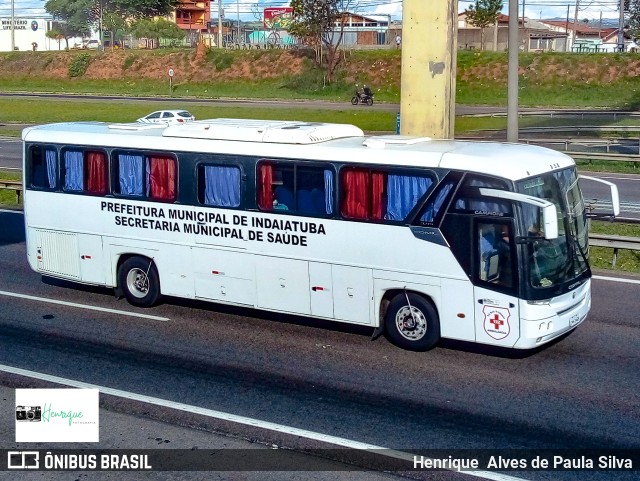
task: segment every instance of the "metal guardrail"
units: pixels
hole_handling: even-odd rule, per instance
[[[564,146],[563,152],[570,152],[570,146],[578,145],[583,147],[592,148],[606,148],[605,152],[593,151],[595,154],[610,153],[611,147],[622,146],[634,147],[637,145],[638,154],[640,155],[640,137],[636,143],[633,138],[610,138],[588,139],[577,137],[579,138],[523,138],[519,139],[520,143],[549,146],[557,145]],[[593,152],[577,151],[572,152],[588,154]],[[631,141],[634,141],[632,145]]]
[[[583,119],[586,117],[603,117],[612,116],[615,122],[620,116],[626,118],[633,117],[640,117],[640,111],[603,110],[586,110],[588,111],[567,109],[565,110],[546,110],[542,109],[530,110],[521,110],[517,114],[521,117],[535,116],[540,117],[547,116],[551,118],[572,117],[572,118],[579,117]],[[463,115],[466,117],[507,117],[507,111],[502,112],[474,113]]]
[[[617,261],[619,249],[625,249],[637,251],[640,251],[640,237],[630,237],[614,235],[610,235],[591,233],[589,236],[589,245],[592,246],[613,248],[613,254],[612,267],[615,268]]]
[[[611,161],[634,162],[640,162],[640,155],[632,154],[603,153],[595,152],[577,152],[567,151],[566,154],[570,156],[576,160],[598,160]]]
[[[15,190],[17,198],[17,202],[20,203],[21,196],[22,192],[22,182],[20,181],[0,180],[0,189],[4,189]]]

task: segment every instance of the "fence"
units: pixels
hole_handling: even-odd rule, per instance
[[[20,203],[21,196],[22,192],[22,182],[20,181],[0,180],[0,189],[4,189],[15,190],[17,198],[17,202]]]

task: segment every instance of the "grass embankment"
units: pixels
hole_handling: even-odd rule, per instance
[[[368,84],[373,88],[378,102],[400,102],[401,50],[359,50],[342,52],[342,61],[332,83],[327,85],[325,76],[314,64],[312,51],[252,50],[222,51],[215,49],[163,49],[152,51],[145,50],[44,52],[14,52],[0,53],[0,89],[5,91],[70,92],[117,95],[222,98],[323,99],[349,102],[355,83]],[[633,53],[616,54],[524,53],[519,55],[519,102],[520,106],[634,108],[640,105],[640,55]],[[458,103],[470,105],[507,105],[507,53],[458,51],[456,99]],[[176,72],[170,91],[167,72],[170,65]]]

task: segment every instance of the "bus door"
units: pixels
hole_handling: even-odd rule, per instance
[[[517,294],[517,260],[513,224],[510,219],[500,218],[476,218],[474,222],[474,249],[472,274],[474,281],[475,321],[476,342],[505,346],[513,346],[520,336],[519,309]]]

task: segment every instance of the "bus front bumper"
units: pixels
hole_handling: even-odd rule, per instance
[[[591,281],[587,280],[584,284],[574,291],[555,298],[544,304],[532,304],[526,301],[521,301],[520,309],[521,315],[521,336],[513,347],[520,349],[531,349],[542,345],[574,329],[582,323],[586,318],[591,306]]]

